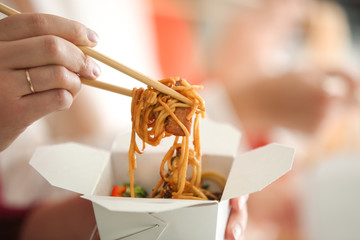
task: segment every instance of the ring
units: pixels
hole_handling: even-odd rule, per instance
[[[30,76],[29,71],[27,68],[25,71],[27,82],[28,80],[29,87],[32,93],[33,94],[35,94],[36,93],[33,86]]]

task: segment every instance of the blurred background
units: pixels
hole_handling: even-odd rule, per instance
[[[208,117],[233,124],[243,132],[241,151],[247,151],[271,142],[278,142],[296,148],[296,157],[293,170],[262,191],[251,195],[248,202],[249,220],[244,239],[253,240],[319,240],[360,239],[360,110],[357,88],[358,77],[360,73],[360,0],[182,0],[117,0],[64,0],[60,1],[32,0],[2,1],[24,12],[34,11],[59,15],[81,22],[98,33],[100,39],[97,50],[155,79],[179,76],[191,83],[204,85],[204,90],[200,94],[206,98]],[[10,147],[2,153],[2,174],[6,203],[14,207],[22,208],[45,199],[65,197],[69,194],[58,189],[54,190],[26,165],[36,146],[66,141],[76,141],[108,149],[115,135],[130,128],[130,98],[83,86],[82,92],[69,112],[52,114],[34,124]],[[134,80],[100,63],[103,72],[99,80],[130,88],[143,86]]]

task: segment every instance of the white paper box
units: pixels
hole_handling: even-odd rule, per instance
[[[39,147],[35,152],[30,163],[45,179],[55,186],[79,193],[92,202],[101,239],[145,239],[171,240],[196,239],[223,239],[226,224],[229,213],[229,199],[258,191],[265,187],[291,169],[294,153],[294,149],[277,144],[271,144],[240,155],[236,155],[240,137],[240,133],[230,126],[216,123],[207,120],[201,122],[201,142],[203,154],[203,171],[210,170],[215,170],[227,177],[227,182],[220,202],[212,201],[168,199],[155,199],[145,198],[141,199],[110,197],[112,187],[129,181],[128,168],[128,149],[130,141],[130,133],[120,135],[115,141],[111,153],[101,150],[74,143],[68,143],[50,146]],[[138,168],[135,172],[135,184],[142,186],[149,194],[160,178],[159,173],[160,163],[172,139],[155,148],[147,146],[145,152],[137,157]]]

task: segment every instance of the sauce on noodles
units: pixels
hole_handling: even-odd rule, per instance
[[[163,138],[171,136],[175,136],[173,144],[163,158],[160,167],[160,174],[161,178],[154,188],[151,197],[158,198],[199,199],[208,199],[210,193],[201,187],[201,156],[199,124],[199,118],[205,116],[205,107],[203,99],[196,93],[195,89],[199,89],[203,86],[190,85],[186,80],[176,77],[160,80],[160,82],[185,96],[193,102],[192,106],[181,102],[152,88],[152,87],[133,89],[132,96],[131,114],[132,122],[132,132],[129,150],[129,168],[131,197],[135,197],[134,190],[134,171],[136,168],[136,153],[141,154],[144,150],[147,143],[153,146],[158,146]],[[137,145],[136,140],[137,135],[143,142],[141,150]],[[187,178],[186,174],[189,166],[191,166],[192,170],[191,178]],[[191,124],[193,131],[192,147],[190,147],[190,136]]]

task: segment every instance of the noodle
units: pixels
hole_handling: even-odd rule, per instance
[[[203,99],[195,92],[195,89],[201,89],[203,86],[192,86],[184,80],[177,77],[160,80],[160,82],[185,96],[193,102],[192,106],[181,102],[152,88],[152,87],[133,89],[131,109],[132,129],[131,140],[129,150],[129,170],[131,197],[135,197],[134,188],[134,171],[136,168],[136,153],[140,154],[144,151],[146,143],[156,147],[163,138],[174,135],[176,136],[172,146],[165,155],[161,163],[160,170],[160,180],[155,187],[152,194],[153,198],[208,199],[200,187],[201,179],[201,156],[199,122],[199,118],[205,116],[205,107]],[[190,146],[190,136],[191,122],[194,117],[193,132],[193,150]],[[192,166],[192,176],[189,182],[186,178],[188,166]],[[136,135],[143,141],[141,152],[136,143]],[[176,115],[181,113],[186,113],[185,117],[180,117]]]

